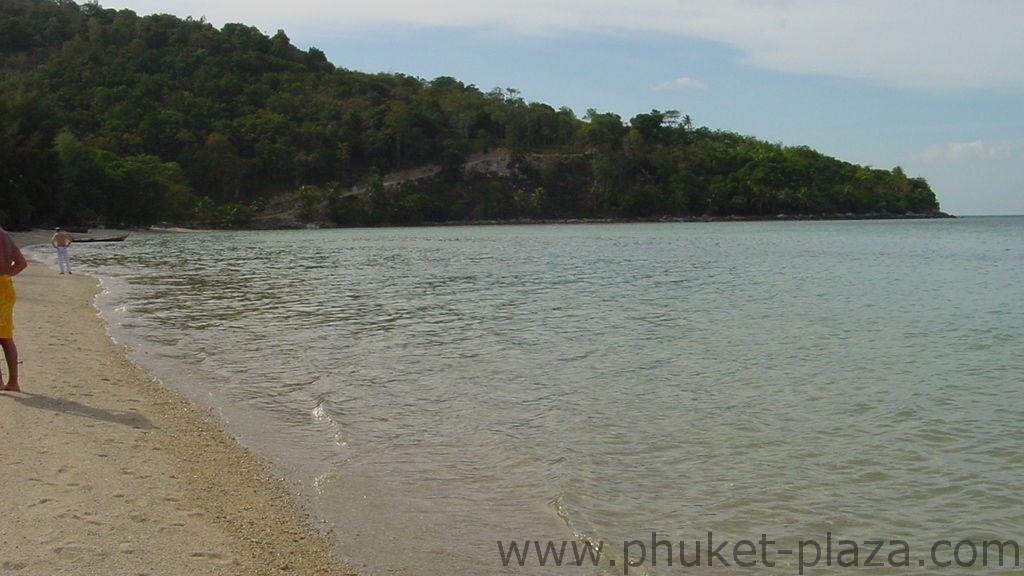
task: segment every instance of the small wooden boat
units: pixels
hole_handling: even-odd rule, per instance
[[[128,236],[128,234],[124,234],[126,235],[107,237],[100,237],[78,238],[74,238],[73,241],[75,243],[85,243],[108,242],[121,242],[125,240]]]

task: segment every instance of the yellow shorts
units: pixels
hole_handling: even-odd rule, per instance
[[[12,280],[10,276],[0,275],[0,339],[8,339],[13,338],[14,323],[13,322],[13,311],[16,295]]]

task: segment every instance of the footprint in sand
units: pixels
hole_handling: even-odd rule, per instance
[[[237,564],[237,561],[233,558],[219,552],[213,551],[195,551],[189,555],[191,558],[199,560],[206,560],[216,565],[223,566]]]

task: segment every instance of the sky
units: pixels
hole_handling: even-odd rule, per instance
[[[205,19],[216,27],[235,22],[251,25],[270,35],[282,29],[298,48],[317,47],[336,67],[367,72],[399,73],[428,80],[447,75],[487,92],[494,88],[517,90],[526,101],[571,108],[582,118],[588,109],[617,114],[625,121],[652,110],[677,110],[692,117],[694,125],[730,131],[789,146],[807,146],[841,160],[882,169],[900,166],[909,176],[926,178],[945,211],[956,215],[1024,214],[1024,25],[1024,0],[500,0],[290,0],[284,3],[243,0],[99,0],[102,7]]]

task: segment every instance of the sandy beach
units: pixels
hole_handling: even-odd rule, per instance
[[[100,286],[94,277],[59,275],[50,265],[31,261],[28,269],[14,279],[19,298],[15,307],[16,339],[22,362],[20,376],[22,392],[0,392],[0,461],[3,467],[2,518],[0,525],[0,574],[37,575],[274,575],[353,574],[332,555],[332,546],[266,463],[228,437],[208,415],[149,377],[129,360],[123,348],[109,338],[92,302]],[[20,246],[48,240],[38,233],[12,234]]]

